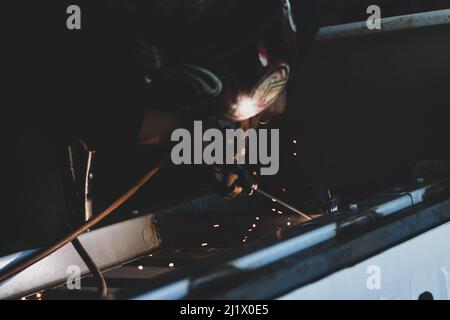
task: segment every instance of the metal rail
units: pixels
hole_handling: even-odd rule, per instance
[[[425,12],[400,16],[390,17],[380,19],[381,25],[381,29],[379,30],[375,29],[371,31],[367,26],[367,21],[362,21],[345,24],[321,27],[316,37],[316,41],[330,40],[335,39],[352,37],[365,35],[376,34],[383,32],[387,32],[394,31],[411,29],[441,25],[446,25],[450,24],[450,9],[445,9],[443,10]]]

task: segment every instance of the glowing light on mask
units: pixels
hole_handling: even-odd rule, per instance
[[[243,96],[239,98],[238,102],[234,105],[232,109],[233,111],[233,117],[237,120],[241,120],[250,118],[256,114],[257,114],[259,110],[256,101],[255,102],[252,98],[245,96]]]

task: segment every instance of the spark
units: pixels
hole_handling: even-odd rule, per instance
[[[220,226],[220,224],[216,224],[212,226],[215,228],[219,228]]]
[[[278,211],[279,214],[283,214],[283,212],[282,211]]]
[[[255,224],[253,224],[252,227],[255,228],[258,226]]]
[[[287,208],[297,213],[302,216],[308,220],[312,220],[312,218],[302,212],[294,207],[286,203],[281,200],[277,200],[277,198],[265,192],[260,189],[255,190],[263,196],[270,199],[274,199],[282,205]]]
[[[295,158],[297,155],[297,153],[292,154],[294,155]]]
[[[291,226],[291,222],[287,222],[287,226]]]
[[[278,211],[274,208],[272,208],[272,211],[274,212]]]
[[[139,265],[138,268],[139,270],[143,270],[145,268],[141,265]]]
[[[42,298],[42,294],[41,293],[37,293],[36,296],[38,298]]]
[[[295,144],[297,144],[297,140],[294,139],[293,142]]]
[[[208,246],[208,243],[202,243],[201,246],[204,247]]]
[[[27,298],[26,297],[22,297],[21,300],[27,300]]]
[[[260,217],[256,217],[256,220],[259,221],[260,219]]]
[[[170,262],[168,266],[170,267],[168,268],[172,268],[176,265],[172,262]]]

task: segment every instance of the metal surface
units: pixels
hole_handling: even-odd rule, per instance
[[[139,257],[160,246],[161,242],[156,228],[154,214],[145,216],[112,225],[86,233],[79,237],[83,245],[92,257],[97,266],[101,269],[105,269],[119,265],[131,259]],[[0,299],[16,297],[64,283],[70,274],[66,272],[69,266],[78,266],[82,274],[86,274],[88,269],[72,245],[68,244],[61,249],[12,278],[0,284]],[[18,258],[23,254],[19,253],[8,257],[0,259],[0,267],[2,268],[11,263],[18,262]]]
[[[133,300],[176,300],[181,299],[188,294],[189,290],[190,281],[186,279],[174,283],[156,290],[139,296]]]
[[[242,270],[252,270],[262,267],[293,254],[307,249],[311,247],[336,236],[336,224],[330,224],[314,230],[305,234],[285,241],[267,248],[237,259],[229,263],[229,265]]]
[[[143,300],[151,299],[216,298],[234,299],[247,298],[275,298],[315,281],[355,263],[358,259],[363,260],[434,227],[449,217],[450,211],[444,211],[450,204],[448,200],[424,209],[424,203],[447,191],[449,182],[445,180],[428,184],[416,182],[388,190],[358,204],[359,211],[351,211],[345,214],[325,216],[306,223],[304,228],[299,225],[294,234],[284,236],[270,244],[262,242],[258,249],[242,247],[233,254],[231,250],[223,257],[219,256],[226,251],[213,249],[199,249],[187,250],[162,248],[158,252],[152,251],[150,255],[151,246],[141,247],[142,243],[136,239],[133,245],[118,237],[149,238],[134,228],[123,227],[127,222],[116,225],[116,233],[106,232],[106,236],[100,234],[103,229],[91,232],[86,235],[96,234],[95,241],[99,241],[94,248],[88,248],[90,252],[103,257],[115,255],[118,262],[114,266],[122,265],[124,259],[132,260],[132,256],[140,258],[117,268],[105,272],[104,276],[111,290],[111,297],[128,298]],[[57,272],[61,276],[57,284],[63,283],[68,265],[82,263],[73,259],[77,257],[73,249],[64,248],[65,255],[56,259],[43,261],[38,270],[29,269],[25,279],[23,274],[0,287],[3,296],[17,296],[16,292],[35,292],[40,288],[50,288],[49,276],[54,279]],[[45,298],[95,298],[95,282],[90,277],[82,281],[83,290],[75,292],[64,287],[42,293]],[[106,247],[105,242],[121,245],[124,250],[120,253],[107,252],[114,246]],[[132,220],[134,224],[150,223],[147,217]],[[38,286],[37,272],[44,274],[44,281]],[[128,248],[137,245],[143,249],[132,252]],[[393,220],[385,227],[379,228],[380,223]],[[24,284],[33,285],[32,289],[23,290]],[[8,295],[4,293],[7,288],[15,293]],[[210,261],[215,256],[219,259]],[[362,241],[368,245],[361,246]]]
[[[436,299],[450,299],[450,243],[448,239],[450,235],[450,222],[443,225],[361,262],[352,267],[341,270],[321,280],[283,295],[279,299],[285,300],[332,299],[349,299],[353,300],[370,299],[407,299],[417,300],[423,293],[428,292]],[[427,248],[427,250],[420,250],[420,248]]]
[[[192,292],[187,298],[192,299],[221,299],[229,300],[250,299],[269,299],[276,298],[309,284],[313,283],[337,271],[347,268],[420,235],[450,220],[450,200],[423,209],[421,208],[407,212],[402,211],[396,221],[377,227],[372,230],[363,229],[340,233],[336,238],[326,242],[319,247],[293,255],[264,267],[253,271],[240,274],[209,286],[207,291]]]
[[[383,18],[381,20],[381,30],[370,30],[367,26],[367,21],[363,21],[339,25],[322,27],[319,31],[316,37],[316,41],[320,41],[358,36],[374,34],[382,32],[386,32],[432,26],[450,24],[450,9],[442,10],[393,17]]]
[[[443,192],[448,188],[448,181],[444,180],[435,183],[398,188],[395,194],[389,191],[389,195],[379,195],[360,205],[361,211],[339,221],[329,223],[267,247],[248,254],[225,263],[223,267],[216,269],[200,277],[204,279],[213,279],[210,285],[214,288],[214,282],[218,288],[228,282],[227,277],[231,279],[236,278],[240,279],[235,282],[239,288],[223,294],[217,294],[216,298],[234,299],[249,298],[267,298],[271,293],[259,290],[254,286],[255,282],[249,281],[249,272],[254,272],[266,280],[274,281],[270,271],[261,271],[281,263],[286,258],[309,252],[318,245],[340,238],[345,234],[351,234],[374,223],[382,222],[386,217],[404,213],[405,209],[412,208],[427,199]],[[183,298],[187,296],[197,298],[205,298],[201,293],[189,292],[188,288],[196,282],[204,282],[197,279],[181,278],[174,283],[183,283],[183,286],[174,286],[170,284],[140,295],[138,299],[164,299],[170,291],[170,297],[178,297]],[[357,250],[351,249],[349,245],[345,245],[338,250],[353,250],[353,255],[347,252],[346,256],[340,259],[327,259],[321,256],[312,256],[312,260],[321,259],[321,267],[311,269],[301,277],[301,281],[307,282],[312,280],[308,276],[311,272],[318,275],[330,269],[339,268],[339,263],[344,264],[350,259],[355,259]],[[361,255],[378,250],[384,244],[374,243],[359,249]],[[431,222],[425,219],[431,219],[424,211],[421,215],[427,224],[435,225],[437,220],[446,218],[450,213],[444,213],[444,218],[438,214]],[[259,286],[265,285],[277,292],[280,286],[285,286],[289,287],[289,283],[267,284],[259,284]],[[401,231],[393,234],[400,237],[415,231],[411,229]],[[417,230],[431,227],[416,225]],[[449,200],[442,205],[448,206]],[[286,268],[284,275],[289,273]],[[388,243],[393,239],[387,238]],[[410,223],[405,219],[403,223]],[[312,266],[312,262],[305,260]],[[239,277],[246,277],[245,281]]]

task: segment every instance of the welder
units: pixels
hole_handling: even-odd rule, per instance
[[[147,109],[140,135],[140,143],[149,144],[162,141],[160,134],[181,125],[188,125],[182,119],[201,119],[216,127],[250,129],[266,124],[274,117],[281,114],[285,108],[289,83],[294,76],[301,55],[312,40],[315,29],[314,18],[315,1],[292,0],[246,1],[221,0],[175,1],[137,1],[136,7],[138,26],[138,44],[143,63],[147,98],[153,109]],[[249,175],[240,167],[235,166],[221,167],[215,166],[215,174],[223,188],[222,192],[228,197],[235,197],[242,192],[250,194],[256,183],[248,180]],[[159,117],[163,117],[167,128],[161,127]],[[163,130],[155,132],[156,127]]]
[[[6,167],[17,168],[8,172],[4,179],[9,188],[5,210],[8,214],[0,225],[0,253],[6,253],[29,247],[44,246],[66,234],[66,216],[60,212],[68,211],[66,146],[69,140],[79,142],[85,151],[98,150],[98,156],[123,153],[136,145],[166,145],[174,129],[192,124],[194,120],[203,120],[213,127],[255,128],[282,113],[285,108],[289,86],[305,48],[312,42],[315,30],[315,1],[301,0],[135,0],[131,1],[79,1],[82,17],[80,30],[67,30],[64,18],[69,1],[61,1],[56,5],[32,4],[31,14],[22,19],[20,41],[14,41],[15,56],[12,75],[19,76],[17,88],[22,94],[16,95],[12,109],[19,111],[8,119],[22,129],[7,143],[14,144]],[[232,166],[214,168],[220,191],[227,198],[251,192],[253,185],[247,171]],[[238,103],[245,96],[258,101],[252,109],[243,112]],[[120,174],[126,175],[127,167],[122,167],[114,175],[114,184],[120,182]]]

